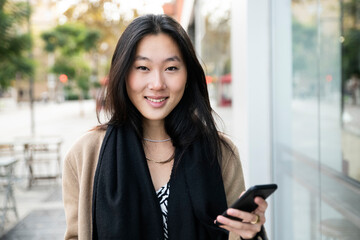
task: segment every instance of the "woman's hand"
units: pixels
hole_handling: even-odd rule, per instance
[[[255,237],[257,233],[261,231],[261,226],[265,223],[266,219],[265,218],[265,212],[268,206],[266,201],[260,197],[255,197],[254,202],[259,206],[256,210],[251,213],[231,208],[227,209],[227,215],[242,219],[242,221],[233,220],[225,217],[221,215],[217,216],[216,221],[224,225],[218,225],[221,227],[240,236],[244,239],[251,239]]]

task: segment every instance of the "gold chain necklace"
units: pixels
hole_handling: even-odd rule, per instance
[[[146,160],[152,162],[160,164],[164,164],[169,162],[173,160],[175,156],[175,153],[174,153],[170,156],[171,157],[166,160],[162,161],[157,161],[150,159],[146,157]]]

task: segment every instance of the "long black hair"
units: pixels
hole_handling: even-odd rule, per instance
[[[132,126],[141,140],[143,136],[142,116],[129,99],[126,89],[126,79],[133,63],[138,43],[147,35],[155,35],[161,33],[166,34],[172,38],[177,44],[182,54],[187,70],[187,81],[183,97],[178,104],[173,110],[165,119],[165,129],[167,133],[172,139],[173,144],[176,150],[176,158],[181,159],[184,152],[193,142],[200,138],[205,142],[204,146],[206,149],[207,159],[216,160],[221,160],[221,143],[228,147],[230,146],[219,136],[212,113],[212,109],[210,104],[204,71],[196,56],[192,43],[187,34],[180,24],[170,17],[165,15],[154,15],[150,14],[139,17],[132,21],[125,30],[118,41],[112,60],[105,97],[105,104],[104,108],[105,112],[109,117],[109,121],[101,126],[114,125],[123,125]]]

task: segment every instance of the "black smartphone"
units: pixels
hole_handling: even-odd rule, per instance
[[[248,212],[252,212],[259,206],[254,202],[254,198],[258,196],[263,198],[264,200],[268,197],[277,189],[277,185],[275,184],[267,184],[263,185],[255,185],[251,187],[233,204],[228,208],[233,208]],[[228,218],[241,221],[241,219],[227,215],[226,210],[222,215]]]

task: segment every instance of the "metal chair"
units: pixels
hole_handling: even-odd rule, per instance
[[[3,231],[4,226],[7,220],[8,211],[13,211],[17,220],[18,216],[16,205],[16,200],[14,194],[13,186],[15,181],[14,170],[16,164],[18,160],[15,156],[14,148],[14,144],[10,143],[0,143],[0,189],[2,193],[2,198],[0,204],[0,230]]]
[[[29,138],[20,140],[24,146],[24,152],[25,160],[28,170],[28,188],[30,189],[37,180],[61,179],[61,149],[62,139],[57,137],[38,137],[36,138]]]

